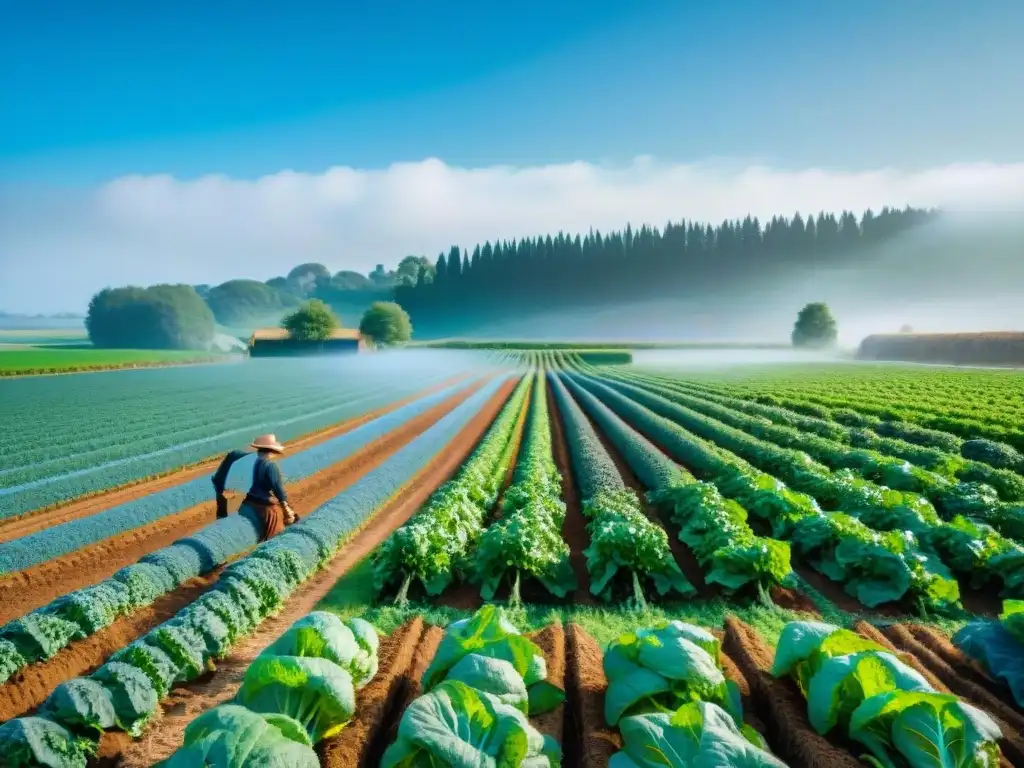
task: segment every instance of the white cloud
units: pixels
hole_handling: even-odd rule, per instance
[[[91,294],[105,285],[164,281],[216,283],[239,275],[267,279],[302,261],[321,261],[333,269],[367,270],[377,263],[392,265],[407,253],[434,255],[454,244],[468,247],[479,241],[555,232],[618,229],[627,222],[659,225],[682,218],[717,221],[750,213],[764,218],[776,214],[905,205],[1015,209],[1024,204],[1024,165],[958,164],[916,171],[884,169],[861,172],[818,170],[787,171],[760,166],[738,167],[712,163],[681,165],[640,158],[627,167],[604,167],[581,162],[535,167],[456,168],[434,159],[373,170],[334,168],[318,175],[285,171],[252,181],[210,176],[185,182],[168,176],[126,176],[90,191],[74,193],[16,189],[0,190],[0,309],[11,311],[51,311],[83,308]]]

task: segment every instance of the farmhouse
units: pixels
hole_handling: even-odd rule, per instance
[[[345,328],[335,330],[330,339],[323,341],[309,341],[293,339],[287,330],[280,328],[264,328],[255,330],[249,340],[248,349],[250,357],[289,356],[354,353],[366,350],[366,345],[358,330]]]

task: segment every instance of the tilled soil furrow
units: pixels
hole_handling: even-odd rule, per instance
[[[970,681],[987,691],[1008,706],[1015,709],[1019,708],[1011,692],[1007,686],[991,678],[978,666],[952,643],[950,639],[934,628],[915,624],[906,624],[905,626],[916,640],[952,668],[957,676]]]
[[[403,691],[407,683],[407,675],[424,632],[423,620],[418,617],[381,640],[379,651],[379,671],[372,681],[357,693],[355,718],[339,734],[320,743],[317,748],[322,768],[352,768],[372,765],[370,754],[382,754],[384,737],[395,714],[396,701],[404,697]]]
[[[211,502],[180,512],[13,574],[0,581],[0,625],[45,605],[63,594],[94,584],[144,556],[191,534],[216,520],[215,504]],[[454,408],[481,385],[475,384],[455,394],[451,398],[368,444],[349,457],[319,473],[289,486],[292,505],[300,516],[330,498],[356,478],[384,462],[387,458]],[[233,503],[236,508],[242,499],[236,498]]]
[[[340,550],[328,566],[299,587],[278,615],[264,621],[256,633],[243,640],[218,664],[216,672],[206,678],[176,687],[161,706],[162,719],[151,726],[142,739],[133,742],[122,733],[106,732],[101,740],[101,757],[120,766],[141,768],[168,757],[181,745],[184,728],[199,714],[233,698],[250,663],[297,620],[311,611],[331,590],[337,581],[371,552],[393,531],[408,520],[440,485],[454,475],[487,430],[518,382],[514,377],[505,383],[452,441],[441,448],[428,465],[411,480],[407,486],[368,519],[364,525]]]
[[[568,665],[567,684],[567,705],[571,714],[565,733],[563,765],[579,766],[583,768],[606,768],[612,755],[621,748],[621,738],[616,730],[606,726],[604,716],[604,697],[608,682],[603,670],[603,652],[597,642],[577,624],[569,624],[567,632]]]
[[[530,636],[531,640],[540,648],[545,658],[547,670],[547,681],[564,691],[566,686],[566,645],[565,634],[561,625],[553,624]],[[564,741],[565,705],[563,704],[551,711],[531,718],[532,723],[542,734],[550,736],[561,745]]]
[[[909,629],[902,625],[893,625],[882,630],[895,646],[918,659],[922,665],[943,681],[952,692],[997,719],[1003,732],[1004,740],[1000,745],[1004,755],[1014,765],[1024,765],[1024,714],[1009,706],[991,693],[968,678],[960,676],[954,668],[917,640]]]
[[[806,702],[791,681],[775,679],[770,673],[773,657],[772,651],[754,630],[734,617],[726,619],[724,652],[731,658],[750,685],[755,713],[767,728],[766,736],[773,751],[793,768],[857,768],[863,765],[848,752],[837,747],[811,729],[806,713]]]

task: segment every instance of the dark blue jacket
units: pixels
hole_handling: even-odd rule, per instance
[[[281,502],[286,502],[287,494],[283,486],[283,479],[278,465],[273,461],[264,457],[258,456],[254,465],[252,484],[247,496],[267,504],[272,502],[271,494]],[[232,465],[252,451],[236,450],[229,453],[224,459],[214,475],[212,481],[217,495],[223,494],[228,474]]]

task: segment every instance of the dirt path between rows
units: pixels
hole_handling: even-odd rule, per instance
[[[213,573],[191,581],[148,606],[118,619],[102,631],[66,647],[50,660],[33,665],[0,687],[0,715],[11,711],[15,717],[39,705],[60,682],[89,673],[122,647],[170,618],[179,610],[216,582],[219,569]],[[384,462],[404,446],[480,388],[482,382],[471,386],[390,434],[371,444],[348,460],[313,478],[305,486],[296,488],[292,495],[299,512],[311,511],[337,495]]]
[[[596,605],[596,600],[589,590],[590,581],[584,552],[590,543],[587,521],[582,512],[581,499],[572,469],[571,456],[566,438],[561,414],[550,381],[547,388],[548,409],[552,440],[553,457],[562,479],[562,498],[566,505],[566,516],[563,524],[562,535],[570,550],[570,562],[577,579],[577,588],[572,597],[572,603],[578,605]]]
[[[211,501],[167,516],[148,524],[100,541],[83,548],[24,570],[5,575],[0,581],[0,625],[42,606],[71,591],[94,584],[110,576],[122,567],[135,563],[143,556],[190,535],[216,520],[215,502]],[[346,459],[289,487],[292,504],[300,516],[310,511],[337,493],[337,486],[355,473],[361,474],[376,466],[452,409],[480,386],[476,384],[457,393],[442,403],[368,444]],[[357,423],[338,428],[332,436],[337,436],[366,422],[367,417],[361,417]],[[236,509],[242,498],[236,495],[231,504]]]
[[[409,484],[370,518],[362,529],[343,547],[329,565],[299,588],[289,599],[282,613],[265,621],[256,633],[238,644],[212,675],[174,689],[162,706],[163,718],[153,725],[142,739],[134,743],[123,733],[106,732],[101,741],[101,759],[126,768],[143,768],[167,757],[181,745],[184,729],[198,714],[226,701],[234,696],[249,665],[256,656],[300,618],[312,610],[333,587],[336,581],[376,548],[390,533],[409,519],[440,485],[456,472],[488,429],[518,382],[517,377],[511,377],[452,441],[438,452],[425,468],[413,478]]]
[[[127,484],[72,499],[0,521],[0,543],[23,537],[37,531],[100,512],[113,507],[190,481],[201,476],[213,474],[223,457],[218,457],[181,467]],[[467,378],[463,375],[454,377],[408,397],[325,429],[318,429],[288,442],[289,453],[309,448],[345,433],[398,408]]]

